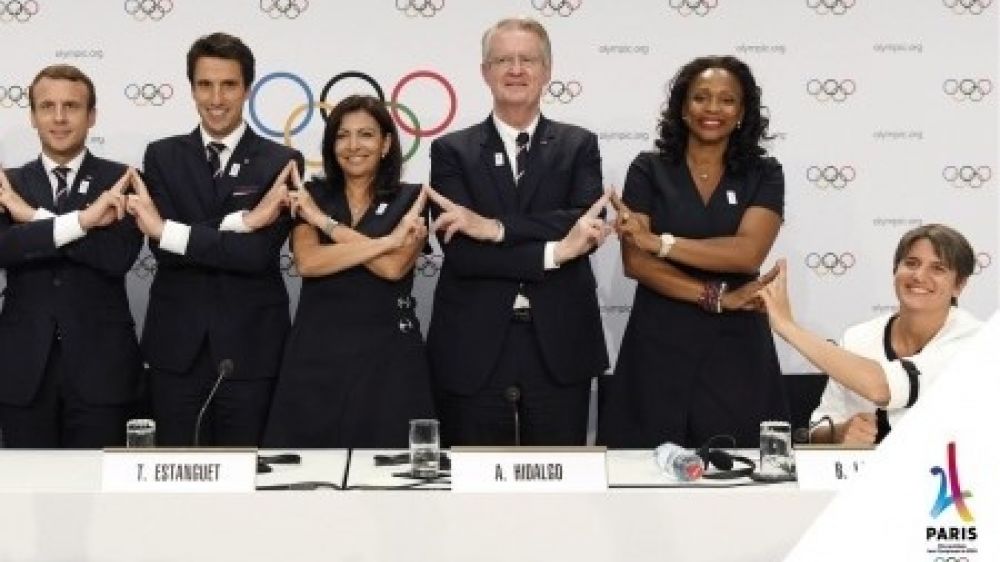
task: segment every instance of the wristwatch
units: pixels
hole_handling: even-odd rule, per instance
[[[660,234],[660,245],[656,255],[660,258],[665,258],[669,253],[676,241],[676,238],[672,234],[666,233]]]
[[[336,220],[328,215],[324,224],[322,230],[328,237],[332,238],[332,233],[334,229],[341,224]]]

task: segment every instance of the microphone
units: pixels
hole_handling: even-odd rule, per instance
[[[834,424],[832,419],[829,415],[825,415],[815,421],[809,424],[808,427],[796,429],[793,437],[795,443],[806,444],[811,443],[811,433],[815,428],[824,423],[828,424],[831,438],[832,439],[834,432]]]
[[[200,439],[200,432],[204,414],[214,397],[223,379],[232,374],[234,367],[232,359],[224,359],[219,363],[218,370],[218,376],[211,390],[198,413],[194,427],[193,446],[198,448]]]
[[[516,385],[511,385],[504,391],[504,399],[512,405],[514,425],[514,446],[521,446],[520,434],[519,411],[519,402],[521,395],[520,388]]]

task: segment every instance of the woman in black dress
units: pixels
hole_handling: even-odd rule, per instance
[[[408,419],[433,417],[428,368],[411,290],[414,263],[425,244],[427,229],[421,214],[426,198],[420,186],[400,183],[402,156],[396,128],[383,102],[371,96],[350,96],[330,111],[322,142],[325,177],[291,192],[289,205],[300,221],[292,231],[291,242],[295,263],[303,282],[295,320],[287,344],[264,441],[266,447],[405,448],[408,444]],[[296,170],[293,183],[302,186]]]
[[[701,57],[685,65],[673,79],[666,107],[660,117],[658,151],[639,154],[628,170],[622,201],[614,199],[625,274],[639,282],[613,377],[605,383],[600,418],[600,441],[612,447],[646,448],[668,441],[695,448],[714,435],[732,435],[740,447],[756,447],[761,420],[788,420],[787,404],[779,365],[766,317],[759,312],[755,293],[776,271],[758,280],[759,269],[774,242],[782,222],[784,182],[780,163],[766,155],[760,143],[767,138],[768,118],[762,114],[759,88],[748,66],[734,57]]]

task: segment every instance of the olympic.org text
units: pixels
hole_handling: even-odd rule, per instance
[[[778,54],[782,55],[786,54],[787,49],[785,45],[775,44],[777,45],[759,44],[743,44],[735,46],[735,52],[740,53],[767,54]]]
[[[93,145],[103,145],[105,142],[105,138],[102,136],[92,136],[87,139],[87,143]]]
[[[891,305],[877,304],[872,306],[872,312],[876,314],[880,314],[893,313],[897,312],[899,308],[898,305]]]
[[[923,45],[919,43],[877,43],[873,45],[873,50],[878,53],[914,53],[921,54],[923,51]]]
[[[919,218],[883,218],[879,217],[873,219],[873,226],[880,226],[905,227],[917,227],[922,226],[923,220]]]
[[[60,59],[89,58],[99,59],[103,59],[103,50],[97,49],[60,49],[55,52],[55,58]]]
[[[899,130],[877,130],[873,132],[873,138],[880,140],[923,140],[923,132],[918,130],[905,131]]]
[[[650,48],[648,45],[600,45],[598,48],[598,52],[604,54],[629,54],[648,55]]]
[[[638,141],[648,141],[650,136],[649,132],[642,132],[638,131],[634,132],[622,131],[606,131],[598,133],[599,140]]]

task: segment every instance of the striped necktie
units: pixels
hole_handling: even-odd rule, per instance
[[[68,173],[70,172],[70,168],[62,166],[54,167],[52,171],[56,178],[57,183],[54,200],[57,210],[60,209],[68,197],[69,192]]]
[[[206,146],[207,157],[212,173],[213,178],[216,178],[220,176],[222,172],[221,165],[221,154],[226,148],[225,144],[217,142],[209,142]]]
[[[529,136],[527,132],[519,132],[515,140],[516,144],[516,154],[515,158],[516,170],[516,176],[515,183],[519,183],[526,170],[527,155],[529,142]]]

